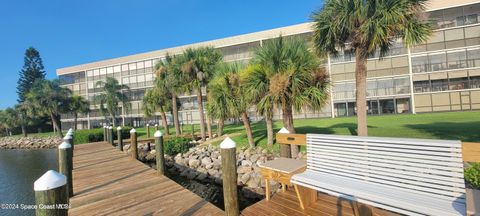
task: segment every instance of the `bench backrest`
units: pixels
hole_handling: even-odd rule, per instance
[[[333,135],[307,134],[307,169],[318,172],[324,172],[341,176],[363,180],[410,191],[429,195],[457,202],[465,202],[465,190],[461,142],[457,141],[413,139],[373,137],[341,136]]]

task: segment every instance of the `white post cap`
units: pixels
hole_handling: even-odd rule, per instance
[[[67,143],[68,142],[64,142],[57,147],[60,149],[64,149],[71,148],[71,144]]]
[[[150,126],[147,122],[146,126],[149,127]]]
[[[73,138],[72,135],[71,135],[67,133],[64,137],[63,140],[68,140]]]
[[[225,149],[232,148],[236,148],[236,144],[232,139],[227,136],[224,140],[220,145],[220,148]]]
[[[111,126],[109,126],[109,129],[113,129],[113,127]]]
[[[66,184],[66,177],[63,175],[53,170],[49,170],[38,179],[34,182],[34,191],[43,191],[53,189],[62,186]]]
[[[69,131],[65,134],[68,135],[73,136],[73,132]]]
[[[121,130],[122,128],[123,127],[119,126],[118,125],[117,130]]]
[[[155,124],[155,127],[158,127],[158,124]]]
[[[103,128],[104,128],[108,127],[104,125]]]
[[[135,127],[134,129],[133,127],[130,131],[130,133],[136,133]]]
[[[73,129],[71,128],[69,128],[68,132],[73,132]]]
[[[163,136],[163,135],[160,130],[158,130],[154,133],[154,137],[159,137]]]
[[[283,127],[283,129],[282,127],[280,131],[277,132],[280,133],[286,134],[290,133],[287,129]]]

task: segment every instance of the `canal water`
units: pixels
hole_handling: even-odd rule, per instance
[[[13,215],[35,215],[35,210],[22,210],[22,204],[27,205],[31,205],[35,204],[33,185],[34,181],[50,169],[57,170],[57,154],[55,149],[39,149],[35,150],[0,150],[0,216]],[[10,208],[18,208],[19,209],[12,209]]]

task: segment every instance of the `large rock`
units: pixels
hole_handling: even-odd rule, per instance
[[[239,166],[237,169],[237,173],[240,174],[242,174],[251,172],[252,168],[253,167],[243,166]]]
[[[197,159],[190,159],[188,162],[189,167],[194,168],[198,167],[200,165],[200,161]]]
[[[202,158],[201,162],[204,167],[206,167],[208,165],[212,164],[212,160],[210,158],[206,157]]]

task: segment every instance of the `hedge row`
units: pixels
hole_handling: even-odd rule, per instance
[[[75,132],[74,141],[75,144],[80,144],[94,142],[102,141],[104,140],[103,136],[104,136],[103,132],[103,128],[94,128],[96,129],[80,130],[79,130]],[[122,127],[122,138],[125,139],[129,139],[130,137],[130,133],[131,127]],[[115,127],[113,130],[114,139],[117,139],[117,130]]]

